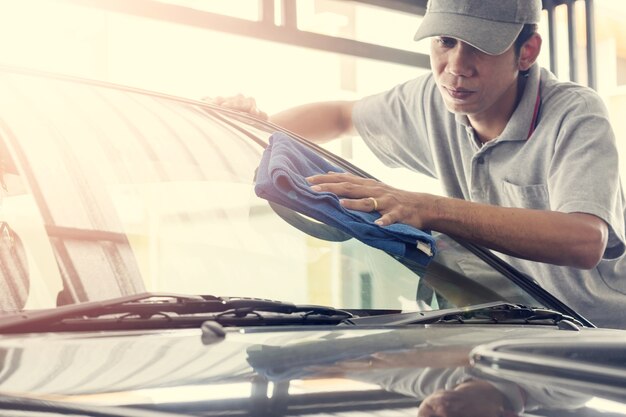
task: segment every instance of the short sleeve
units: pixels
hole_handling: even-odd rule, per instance
[[[609,238],[604,257],[608,259],[616,258],[624,254],[624,201],[620,182],[618,153],[614,134],[609,121],[607,112],[599,97],[583,89],[576,99],[571,102],[561,125],[552,160],[548,180],[548,185],[551,198],[551,209],[563,212],[580,212],[594,215],[605,221],[609,227]]]
[[[434,178],[434,164],[431,156],[426,118],[423,116],[430,111],[424,107],[424,103],[431,100],[427,97],[431,95],[434,85],[432,75],[428,74],[399,85],[385,92],[363,98],[357,102],[353,109],[352,119],[356,130],[375,155],[386,165],[392,167],[405,167],[420,172]]]

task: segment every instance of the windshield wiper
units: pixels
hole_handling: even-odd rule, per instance
[[[30,327],[52,323],[67,317],[86,315],[129,302],[136,302],[151,296],[147,293],[135,294],[137,295],[124,296],[102,301],[95,301],[76,304],[71,304],[49,309],[39,310],[33,310],[7,314],[0,316],[0,333],[27,332]]]
[[[103,301],[95,301],[62,306],[50,309],[18,313],[0,316],[0,333],[18,333],[69,330],[98,329],[103,327],[116,329],[141,327],[156,328],[177,326],[186,327],[199,326],[203,320],[214,320],[226,325],[236,325],[251,319],[265,318],[261,313],[268,313],[278,315],[295,315],[289,322],[308,320],[311,323],[315,317],[337,325],[343,319],[355,317],[352,313],[330,307],[311,305],[300,305],[272,300],[243,297],[220,297],[209,295],[196,296],[164,293],[143,293],[135,295],[125,296]]]
[[[538,308],[498,301],[494,302],[465,307],[421,312],[412,312],[381,316],[352,318],[344,320],[341,324],[348,325],[390,325],[395,326],[417,324],[448,323],[495,324],[546,324],[559,325],[559,328],[575,330],[579,326],[584,326],[581,322],[572,317],[553,310]]]

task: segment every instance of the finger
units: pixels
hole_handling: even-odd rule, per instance
[[[346,173],[342,173],[329,171],[328,173],[315,175],[305,178],[310,184],[318,184],[338,182],[344,182],[347,180],[351,180],[351,177],[358,178],[351,174]]]
[[[251,113],[256,109],[256,105],[253,99],[244,96],[240,94],[229,97],[217,97],[213,99],[213,103],[225,107],[237,110],[246,112]]]
[[[394,212],[390,212],[384,214],[374,222],[380,226],[387,226],[393,224],[397,222],[393,213]],[[380,201],[379,203],[379,212],[380,210]]]
[[[242,95],[238,95],[233,97],[225,101],[224,104],[225,105],[231,108],[240,110],[244,111],[249,109],[250,107],[249,101],[245,99]]]
[[[237,107],[245,111],[250,112],[257,108],[254,99],[248,98],[241,95],[238,95],[235,102]]]
[[[340,202],[343,207],[347,209],[361,211],[366,212],[370,212],[380,210],[380,203],[377,199],[376,202],[373,197],[366,197],[368,198],[354,199],[342,199]]]
[[[329,192],[343,198],[354,199],[364,199],[372,195],[373,191],[370,189],[361,185],[348,182],[339,182],[335,183],[329,182],[327,183],[312,185],[311,190],[318,192]]]
[[[255,99],[253,98],[249,98],[250,102],[250,106],[249,113],[260,119],[264,120],[268,120],[268,114],[264,112],[259,109]]]
[[[328,183],[348,183],[360,186],[361,187],[380,187],[381,183],[373,179],[363,178],[350,173],[328,172],[329,173],[311,176],[306,178],[309,183],[318,185]],[[373,194],[371,191],[369,195]],[[367,195],[363,195],[364,198]]]

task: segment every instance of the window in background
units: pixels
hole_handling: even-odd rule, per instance
[[[626,28],[623,23],[626,19],[626,13],[623,0],[594,0],[595,13],[596,65],[598,90],[607,105],[617,140],[618,149],[621,157],[621,165],[620,170],[623,183],[626,179],[626,120],[623,115],[626,110]]]
[[[556,60],[558,71],[555,73],[560,80],[573,80],[586,86],[587,82],[586,37],[585,4],[581,0],[574,3],[574,12],[575,18],[574,23],[577,29],[575,39],[575,44],[573,49],[576,57],[575,62],[576,68],[570,68],[570,54],[568,24],[568,9],[567,5],[560,5],[555,8],[556,36]],[[548,43],[547,27],[544,39],[545,43]],[[572,77],[573,72],[577,77]],[[548,60],[550,55],[547,55]]]
[[[56,1],[21,0],[21,1],[0,1],[0,63],[93,78],[106,79],[108,62],[107,55],[107,23],[106,15],[98,10],[66,4]],[[37,13],[32,12],[36,7]]]
[[[0,61],[7,64],[114,82],[194,98],[210,95],[227,95],[241,93],[252,96],[270,113],[303,102],[326,99],[351,99],[403,80],[412,68],[400,65],[361,59],[358,65],[350,57],[189,26],[118,13],[51,0],[24,0],[19,2],[0,2]],[[258,13],[258,1],[239,0],[236,7],[228,2],[170,0],[166,3],[251,19]],[[359,74],[372,66],[379,72],[366,82],[359,82]],[[342,2],[336,2],[336,17],[344,13]],[[345,19],[339,19],[333,33],[341,32]],[[371,28],[377,24],[372,13],[365,23]],[[306,9],[302,20],[315,21],[315,16],[306,17]],[[37,7],[40,13],[32,14],[32,7]]]
[[[260,13],[259,0],[218,1],[184,0],[155,0],[161,3],[173,5],[182,6],[196,10],[214,13],[253,21],[257,21]]]
[[[419,16],[412,14],[384,8],[342,0],[297,0],[298,19],[298,28],[302,30],[350,39],[404,50],[428,53],[428,45],[418,45],[412,39],[421,19]]]

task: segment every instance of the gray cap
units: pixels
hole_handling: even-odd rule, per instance
[[[443,36],[455,38],[463,41],[490,55],[498,55],[506,51],[514,42],[521,31],[524,24],[540,22],[542,6],[542,0],[429,0],[425,16],[414,38],[416,41],[433,36]]]

